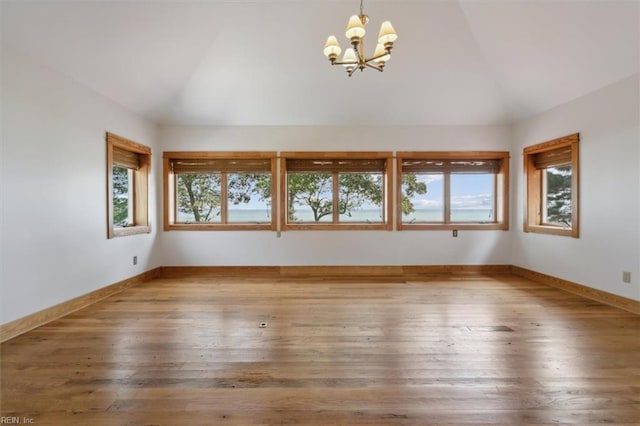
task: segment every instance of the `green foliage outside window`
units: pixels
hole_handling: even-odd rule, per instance
[[[124,226],[128,225],[129,211],[130,183],[131,184],[129,176],[130,176],[129,169],[117,166],[113,166],[112,170],[113,178],[113,224],[117,226]]]
[[[183,213],[192,214],[195,222],[211,222],[220,214],[221,198],[220,188],[221,178],[221,174],[185,174],[177,176],[177,202],[178,210]]]
[[[332,215],[333,209],[332,184],[332,173],[289,173],[287,185],[288,209],[288,222],[295,222],[298,220],[295,212],[295,206],[308,207],[312,210],[314,221],[318,222],[323,216]]]
[[[410,200],[416,195],[422,195],[427,193],[427,187],[426,183],[418,181],[418,175],[414,173],[406,173],[402,175],[402,191],[401,210],[404,215],[408,215],[414,212],[415,208],[413,202]]]
[[[546,209],[545,222],[564,225],[571,226],[572,214],[572,199],[571,195],[572,181],[572,168],[570,164],[564,166],[550,167],[545,169],[546,175]]]
[[[219,220],[223,198],[221,192],[221,173],[209,173],[207,174],[178,174],[176,181],[178,211],[192,217],[194,222],[214,222]],[[288,173],[288,222],[297,222],[296,208],[311,209],[315,223],[333,215],[333,175],[329,173],[305,173]],[[350,216],[352,212],[366,205],[383,206],[383,176],[379,173],[340,173],[338,177],[339,195],[338,214]],[[231,205],[248,204],[253,198],[270,205],[272,185],[271,175],[266,173],[227,173],[227,202]],[[427,192],[426,184],[418,181],[415,175],[404,175],[405,190],[402,201],[402,211],[408,214],[415,209],[409,198],[415,194],[423,194]]]
[[[252,200],[252,195],[261,201],[271,204],[271,175],[262,173],[227,173],[227,193],[225,198],[221,193],[222,173],[208,173],[206,174],[181,174],[177,176],[177,203],[178,211],[193,217],[194,222],[213,222],[220,221],[221,205],[226,197],[227,202],[234,205],[247,204]]]

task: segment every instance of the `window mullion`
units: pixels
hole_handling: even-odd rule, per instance
[[[540,209],[540,219],[539,223],[542,225],[548,225],[547,216],[547,202],[548,192],[547,183],[548,185],[547,168],[540,170],[541,178],[541,186]]]
[[[492,214],[493,218],[492,217],[492,222],[497,223],[498,221],[498,177],[497,173],[493,173],[493,192],[492,197],[493,201],[492,206],[493,210]]]
[[[172,193],[173,203],[173,220],[178,223],[178,190],[179,192],[178,183],[178,174],[176,173],[172,173],[173,179],[173,189]]]
[[[544,186],[544,175],[543,170],[538,169],[536,170],[537,176],[536,178],[538,182],[537,207],[537,211],[536,224],[541,226],[544,222],[543,217],[544,211],[543,213],[544,203],[544,193],[546,192]]]
[[[228,199],[227,194],[228,187],[227,182],[227,172],[221,172],[221,179],[220,198],[221,224],[227,224],[228,205],[227,200]]]
[[[339,213],[340,215],[339,208],[339,176],[338,172],[333,172],[332,177],[332,197],[333,203],[332,207],[333,217],[333,223],[335,224],[339,223]]]
[[[448,224],[452,221],[450,220],[451,216],[451,212],[450,193],[450,173],[446,172],[443,176],[444,176],[443,195],[444,201],[443,199],[444,205],[444,224]]]
[[[130,216],[131,222],[129,226],[137,226],[137,211],[136,209],[138,193],[138,171],[136,170],[128,169],[129,181],[130,188],[129,189],[129,196],[128,207],[130,212]]]

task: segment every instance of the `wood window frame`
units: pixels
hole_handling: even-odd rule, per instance
[[[112,133],[106,132],[107,152],[107,235],[108,239],[124,236],[147,233],[151,232],[149,217],[149,178],[151,166],[151,148]],[[113,206],[113,167],[119,163],[115,155],[119,150],[123,151],[137,157],[138,167],[133,170],[133,198],[132,202],[133,214],[132,213],[133,223],[125,227],[118,227],[113,224],[114,211]]]
[[[579,238],[579,133],[565,136],[527,147],[523,151],[525,191],[524,224],[523,228],[524,232],[557,235]],[[570,164],[572,168],[571,191],[571,227],[542,223],[543,195],[543,168],[536,167],[535,162],[536,156],[542,153],[546,153],[566,147],[571,150],[570,157]]]
[[[276,230],[277,222],[277,153],[270,151],[238,152],[184,151],[180,152],[163,152],[163,201],[164,231],[176,230],[185,231],[208,231],[231,230]],[[271,206],[271,222],[262,224],[252,223],[175,223],[176,209],[175,175],[172,171],[171,164],[172,160],[253,160],[261,160],[268,159],[270,163],[272,201]],[[222,200],[226,200],[226,191],[223,185],[221,192],[225,194]],[[220,208],[226,211],[227,203],[223,202]]]
[[[280,160],[280,229],[287,230],[393,230],[392,216],[393,212],[392,182],[393,152],[343,152],[281,152]],[[334,210],[332,222],[325,222],[313,223],[309,222],[297,223],[287,223],[288,213],[287,197],[288,189],[288,179],[287,160],[384,160],[385,164],[383,175],[384,179],[383,188],[383,209],[386,219],[380,223],[358,223],[338,222],[339,214]],[[334,179],[332,192],[334,199],[338,196],[338,181]]]
[[[509,230],[509,167],[510,153],[506,151],[450,151],[444,152],[436,151],[412,152],[396,152],[396,229],[401,230]],[[500,166],[494,181],[495,207],[496,221],[488,223],[458,222],[450,222],[451,203],[449,179],[445,178],[443,193],[443,207],[444,221],[440,223],[406,223],[402,221],[402,198],[403,160],[458,160],[463,161],[486,160],[500,160]]]

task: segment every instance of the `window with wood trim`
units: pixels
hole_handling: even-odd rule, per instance
[[[241,153],[213,152],[164,152],[164,220],[165,230],[227,230],[231,229],[250,230],[271,230],[275,228],[276,152],[245,152]]]
[[[390,169],[392,165],[392,152],[286,152],[281,154],[281,229],[315,229],[319,230],[350,229],[391,229],[390,210],[391,206],[390,185]]]
[[[151,161],[151,148],[110,133],[107,133],[107,198],[108,238],[150,232],[148,198],[148,184]]]
[[[509,152],[397,152],[397,229],[429,230],[434,229],[492,229],[507,230],[509,226],[508,199]]]
[[[578,173],[579,135],[577,133],[525,148],[523,152],[526,181],[526,198],[524,232],[542,233],[575,237],[579,237],[578,204]]]

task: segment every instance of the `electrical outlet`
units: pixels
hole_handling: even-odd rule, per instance
[[[133,265],[137,265],[137,256],[133,256]]]
[[[627,271],[624,271],[622,274],[622,281],[625,283],[630,283],[631,281],[631,272]]]
[[[452,236],[454,237],[458,237],[458,230],[453,230],[452,232]]]

